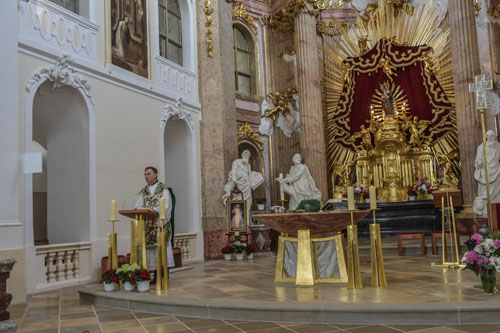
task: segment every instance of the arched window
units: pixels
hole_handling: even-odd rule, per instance
[[[160,55],[182,66],[182,22],[181,13],[178,0],[158,0],[159,8],[158,6],[159,18],[159,33]]]
[[[236,91],[248,94],[253,94],[252,83],[252,67],[254,67],[252,64],[252,47],[251,43],[245,34],[241,29],[236,26],[233,27],[234,51],[235,75]]]
[[[78,0],[50,0],[50,1],[59,5],[64,8],[69,10],[77,14],[79,13],[78,2]]]

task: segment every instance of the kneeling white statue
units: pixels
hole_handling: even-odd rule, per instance
[[[322,196],[321,192],[317,189],[314,179],[313,179],[307,166],[302,163],[302,156],[297,152],[292,159],[294,165],[291,167],[289,172],[283,180],[278,178],[274,179],[279,182],[283,181],[285,192],[290,195],[290,199],[289,210],[295,210],[302,200],[312,199],[320,201]]]

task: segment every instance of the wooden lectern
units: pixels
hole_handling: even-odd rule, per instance
[[[140,259],[140,264],[143,269],[147,269],[146,249],[145,226],[145,220],[156,220],[159,216],[158,212],[150,208],[144,208],[146,209],[123,210],[119,210],[118,213],[124,216],[128,217],[132,219],[131,224],[131,236],[130,259],[130,263],[139,263],[139,257]]]

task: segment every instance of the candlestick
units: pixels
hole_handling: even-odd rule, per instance
[[[115,200],[111,200],[110,211],[110,215],[109,220],[111,221],[115,221],[116,219],[116,202]]]
[[[280,201],[284,201],[284,189],[283,174],[281,173],[279,174],[280,184]]]
[[[159,219],[162,220],[166,220],[165,203],[165,198],[163,197],[162,196],[159,200]]]
[[[370,186],[369,190],[370,208],[372,210],[376,210],[377,208],[377,204],[376,189],[374,186]]]
[[[353,187],[349,187],[347,188],[348,204],[348,210],[355,210],[354,197],[354,191]]]

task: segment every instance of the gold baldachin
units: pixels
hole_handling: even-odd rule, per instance
[[[264,149],[264,144],[258,133],[252,129],[252,128],[248,122],[243,122],[245,123],[241,124],[237,131],[237,137],[238,141],[242,140],[247,139],[254,143],[258,145],[260,150],[263,151]]]

